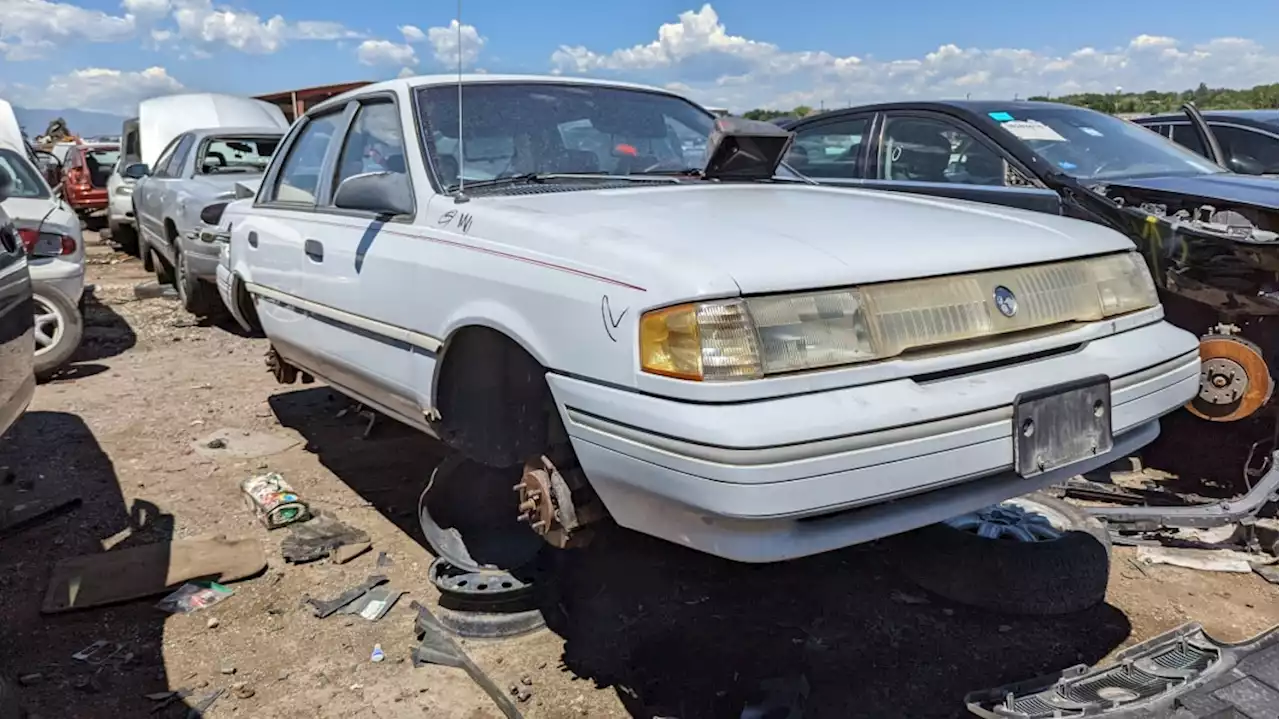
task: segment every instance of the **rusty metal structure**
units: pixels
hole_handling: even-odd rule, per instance
[[[259,95],[254,98],[279,106],[288,120],[292,122],[312,107],[321,102],[337,95],[371,84],[371,81],[356,81],[344,83],[309,87]]]

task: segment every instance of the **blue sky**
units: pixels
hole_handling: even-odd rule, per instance
[[[683,0],[558,0],[548,3],[507,0],[465,0],[463,8],[463,54],[468,68],[488,72],[558,73],[617,77],[671,87],[705,103],[740,110],[756,106],[828,105],[911,97],[993,97],[1092,90],[1180,89],[1198,84],[1242,86],[1277,80],[1278,5],[1274,0],[1233,0],[1230,12],[1205,12],[1206,4],[1181,0],[1018,4],[994,0],[885,2],[722,0],[708,4]],[[316,84],[451,71],[457,48],[450,26],[457,5],[451,0],[291,0],[0,0],[0,95],[22,106],[94,109],[122,113],[147,96],[193,89],[252,94]]]

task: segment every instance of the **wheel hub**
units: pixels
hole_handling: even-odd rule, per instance
[[[988,507],[948,520],[946,524],[960,530],[970,532],[987,539],[1009,539],[1026,542],[1052,541],[1060,538],[1063,533],[1062,529],[1056,526],[1051,518],[1038,511],[1020,506],[1011,502]]]
[[[520,482],[512,487],[519,497],[518,521],[528,523],[531,529],[551,545],[561,549],[585,546],[591,540],[591,533],[585,526],[604,517],[605,511],[579,472],[575,470],[563,476],[545,455],[526,461]]]

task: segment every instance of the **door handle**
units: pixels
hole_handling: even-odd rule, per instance
[[[306,255],[314,261],[319,262],[323,262],[324,252],[323,246],[319,241],[312,239],[307,239],[304,244],[304,251]]]
[[[254,231],[250,231],[247,236],[247,241],[250,247],[257,248],[259,243],[258,234]]]

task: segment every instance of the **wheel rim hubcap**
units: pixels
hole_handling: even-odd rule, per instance
[[[57,344],[62,338],[64,324],[58,311],[44,298],[37,295],[35,301],[36,309],[34,319],[34,331],[36,347],[35,355],[41,355]]]
[[[968,532],[987,539],[1003,539],[1031,543],[1058,540],[1066,532],[1069,524],[1065,517],[1037,504],[1012,500],[994,505],[945,521],[947,525],[959,530]]]

